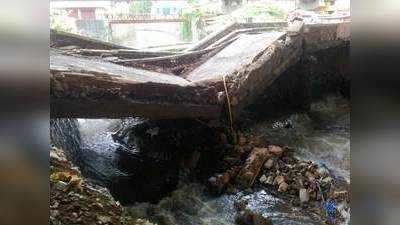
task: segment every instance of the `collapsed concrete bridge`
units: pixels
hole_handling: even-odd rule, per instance
[[[60,40],[50,51],[51,117],[116,118],[135,116],[158,119],[189,118],[215,119],[219,118],[227,101],[235,112],[249,105],[288,68],[299,61],[303,56],[309,53],[341,45],[350,41],[349,22],[318,24],[305,24],[299,20],[292,23],[235,23],[210,35],[199,43],[183,52],[146,52],[103,43],[64,34],[57,33],[58,37],[51,40],[64,39],[67,46],[63,46]],[[69,48],[72,44],[79,48]]]

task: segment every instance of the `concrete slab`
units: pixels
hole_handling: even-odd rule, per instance
[[[270,46],[270,44],[286,33],[283,32],[265,32],[267,33],[249,34],[240,34],[234,42],[230,44],[204,63],[187,75],[186,79],[192,82],[196,82],[208,80],[221,80],[223,76],[233,76],[235,71],[252,62],[253,59],[261,52]]]

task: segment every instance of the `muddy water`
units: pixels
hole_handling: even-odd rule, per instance
[[[265,141],[283,146],[288,146],[295,149],[296,156],[301,159],[314,161],[325,165],[331,170],[335,171],[337,176],[342,176],[349,181],[350,175],[350,114],[351,108],[348,100],[336,95],[330,95],[319,101],[313,102],[309,111],[302,113],[295,113],[272,120],[260,122],[250,128],[251,132],[256,135],[260,135]]]
[[[297,157],[306,160],[311,160],[320,164],[324,164],[333,174],[350,182],[350,105],[347,99],[336,96],[329,96],[322,101],[312,103],[311,110],[307,112],[290,114],[271,120],[259,122],[247,128],[247,133],[259,136],[267,142],[295,148]],[[322,224],[324,220],[317,215],[290,204],[287,200],[274,196],[261,188],[257,188],[252,191],[232,190],[227,194],[217,197],[208,196],[207,192],[198,184],[193,185],[185,185],[173,193],[171,197],[163,199],[157,206],[138,204],[130,209],[140,216],[149,217],[164,224],[234,224],[235,214],[234,201],[248,200],[247,207],[253,211],[258,212],[272,220],[274,224]],[[346,220],[344,224],[349,224],[349,210],[340,210]]]
[[[137,159],[140,152],[135,143],[124,140],[118,142],[114,141],[112,134],[122,126],[127,129],[143,122],[139,119],[117,120],[88,120],[78,119],[78,126],[80,138],[79,166],[84,175],[94,182],[112,189],[114,181],[118,181],[117,191],[114,191],[114,195],[120,202],[125,199],[151,200],[152,204],[144,202],[134,204],[130,201],[126,201],[130,211],[140,217],[147,217],[161,224],[234,224],[235,213],[234,202],[238,200],[248,200],[247,207],[251,210],[258,212],[269,218],[276,224],[320,224],[322,219],[300,208],[294,207],[286,200],[269,194],[267,190],[259,188],[252,191],[232,190],[218,197],[209,196],[205,187],[198,183],[190,183],[180,184],[177,188],[175,183],[165,183],[164,180],[169,180],[169,176],[158,179],[151,178],[166,175],[159,170],[167,170],[171,165],[160,165],[150,160]],[[247,127],[245,133],[258,136],[266,142],[294,148],[298,158],[314,161],[325,165],[336,175],[344,178],[350,183],[350,104],[346,99],[333,95],[311,104],[311,109],[307,112],[287,114],[274,119],[260,121]],[[140,177],[145,183],[156,182],[150,185],[139,186],[141,182],[134,182]],[[120,177],[126,178],[122,183]],[[153,186],[162,188],[148,188]],[[147,175],[145,171],[151,171]],[[349,212],[343,210],[344,214]],[[132,168],[127,168],[127,164]],[[176,190],[169,194],[172,190]]]

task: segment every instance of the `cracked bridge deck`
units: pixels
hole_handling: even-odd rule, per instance
[[[289,35],[285,26],[270,26],[270,24],[236,24],[229,26],[226,30],[208,38],[210,43],[202,42],[200,49],[180,55],[187,58],[193,53],[194,58],[199,57],[199,63],[194,63],[195,67],[186,73],[175,75],[170,72],[172,68],[162,68],[154,72],[152,65],[145,63],[157,63],[158,58],[154,57],[149,60],[141,60],[144,64],[139,67],[118,64],[107,60],[101,56],[86,56],[75,54],[71,54],[62,49],[51,49],[50,54],[50,91],[51,117],[106,118],[116,118],[136,116],[157,119],[190,118],[216,119],[220,117],[226,98],[221,76],[226,76],[229,95],[234,109],[239,109],[248,105],[286,69],[298,61],[303,53],[303,44],[305,39],[313,46],[326,46],[326,42],[338,43],[343,37],[331,32],[335,30],[344,30],[330,27],[328,31],[329,35],[321,39],[326,32],[316,32],[315,28],[311,29],[309,39],[300,30]],[[160,56],[160,63],[170,59],[173,63],[182,57],[178,54],[170,56]],[[175,65],[168,62],[165,67]]]

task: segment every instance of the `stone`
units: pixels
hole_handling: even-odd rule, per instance
[[[243,146],[246,144],[246,138],[242,135],[244,134],[239,133],[238,136],[238,145]]]
[[[325,177],[329,175],[329,171],[324,167],[319,167],[316,171],[316,172],[319,176],[320,177]]]
[[[111,223],[111,218],[108,216],[98,215],[97,218],[99,222],[103,224],[110,223]]]
[[[264,167],[264,168],[269,169],[271,169],[273,167],[274,161],[273,159],[269,159],[265,162]]]
[[[55,218],[60,215],[60,212],[57,210],[50,210],[50,215]]]
[[[61,191],[63,191],[67,190],[69,185],[68,184],[68,183],[62,181],[58,181],[56,184],[56,188]]]
[[[274,181],[274,177],[272,176],[268,176],[267,181],[266,179],[266,184],[273,185]]]
[[[274,184],[279,185],[285,181],[284,177],[281,175],[277,176],[274,180]]]
[[[97,202],[96,201],[95,206],[99,209],[103,209],[103,205],[101,203]]]
[[[314,174],[308,171],[307,171],[305,175],[308,179],[309,182],[313,182],[315,179],[315,178]]]
[[[251,212],[251,211],[247,209],[241,212],[240,212],[236,215],[235,222],[238,225],[272,225],[272,222],[268,219],[261,215],[262,214]]]
[[[315,190],[309,189],[308,190],[308,191],[310,199],[314,199],[314,201],[317,197],[317,192]]]
[[[333,194],[333,198],[337,200],[342,201],[348,199],[348,192],[346,191],[334,191]]]
[[[238,201],[236,201],[234,202],[234,206],[237,212],[238,210],[239,212],[245,210],[246,208],[247,202],[245,199],[244,201],[242,200]]]
[[[302,188],[302,189],[299,190],[299,195],[300,201],[301,203],[305,203],[309,201],[310,197],[308,192],[307,189]]]
[[[269,158],[270,154],[269,153],[268,148],[254,148],[249,155],[246,161],[242,167],[236,179],[237,179],[238,183],[243,186],[246,187],[251,187],[256,179],[266,159]]]
[[[286,192],[288,188],[288,184],[286,182],[282,182],[282,184],[281,182],[278,188],[278,192]]]
[[[282,148],[278,146],[272,145],[270,146],[269,147],[269,152],[274,155],[277,156],[281,156],[283,152]]]
[[[322,179],[321,183],[322,181],[322,185],[323,183],[324,185],[332,183],[333,179],[330,177],[324,177],[326,178]]]
[[[264,175],[262,175],[260,179],[259,178],[260,183],[265,184],[267,180],[267,177]]]

